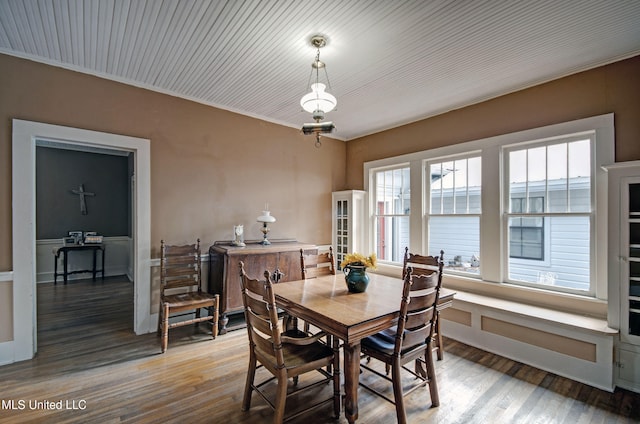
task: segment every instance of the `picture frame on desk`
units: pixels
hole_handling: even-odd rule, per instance
[[[83,240],[83,236],[84,236],[82,231],[69,231],[68,234],[69,237],[73,237],[75,241],[73,242],[76,244],[80,244]]]

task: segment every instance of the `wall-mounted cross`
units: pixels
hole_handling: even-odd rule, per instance
[[[78,190],[72,190],[70,191],[74,194],[79,195],[80,199],[80,210],[82,215],[86,215],[88,214],[86,205],[85,196],[95,196],[95,193],[89,192],[85,192],[84,190],[84,186],[85,185],[81,184]]]

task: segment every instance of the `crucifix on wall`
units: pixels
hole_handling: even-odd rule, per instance
[[[80,201],[80,210],[82,215],[86,215],[88,214],[86,204],[85,196],[95,196],[95,193],[89,192],[84,191],[84,186],[85,185],[81,184],[78,190],[72,190],[70,191],[74,194],[79,195]]]

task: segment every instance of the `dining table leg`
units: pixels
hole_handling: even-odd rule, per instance
[[[344,344],[344,369],[345,377],[345,417],[349,423],[354,423],[358,417],[358,390],[359,382],[360,360],[361,347],[359,342],[355,344]]]

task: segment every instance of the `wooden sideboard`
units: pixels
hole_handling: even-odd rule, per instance
[[[315,245],[289,240],[285,241],[272,241],[270,245],[262,245],[258,242],[247,242],[245,247],[232,246],[228,241],[215,243],[209,250],[209,275],[208,286],[211,293],[220,295],[220,335],[227,332],[230,314],[243,312],[239,261],[245,263],[245,271],[252,278],[262,279],[265,270],[281,275],[279,281],[300,280],[302,276],[300,262],[300,249],[309,250],[317,249]]]

